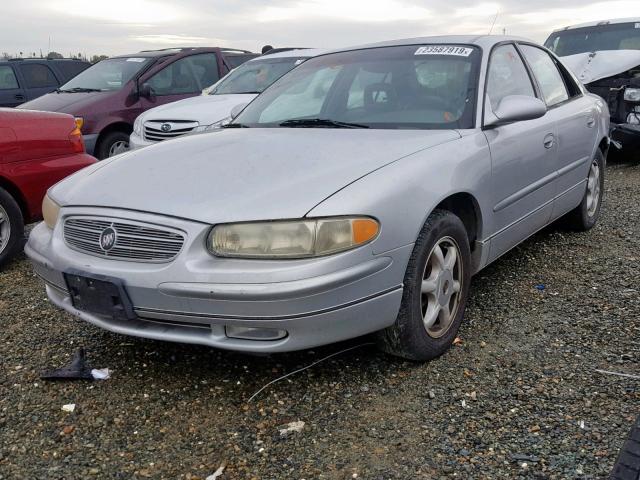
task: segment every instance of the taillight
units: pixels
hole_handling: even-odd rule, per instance
[[[75,153],[85,153],[85,147],[80,128],[79,129],[77,125],[69,135],[69,139],[72,145],[73,151]]]

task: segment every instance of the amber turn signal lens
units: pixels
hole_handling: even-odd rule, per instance
[[[360,219],[356,219],[352,220],[352,227],[353,243],[356,245],[362,244],[367,242],[373,238],[378,234],[379,228],[379,224],[375,220],[368,218],[364,218]]]

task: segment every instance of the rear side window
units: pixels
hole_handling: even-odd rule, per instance
[[[72,62],[63,61],[59,62],[56,62],[56,66],[60,72],[63,76],[64,82],[68,81],[89,67],[90,65],[86,63],[78,62]]]
[[[18,65],[25,80],[26,88],[39,88],[54,87],[58,86],[58,82],[50,68],[45,65],[37,64],[22,64]]]
[[[513,45],[503,45],[494,49],[491,56],[488,71],[487,92],[492,109],[495,110],[503,98],[510,95],[523,95],[536,97],[534,88],[525,66],[522,61],[520,56]]]
[[[536,47],[528,45],[522,45],[520,46],[527,61],[531,67],[541,89],[545,102],[549,107],[567,100],[569,95],[562,76],[555,63],[548,53]]]
[[[20,87],[19,86],[14,72],[11,66],[0,66],[0,90],[16,89]]]
[[[217,59],[216,54],[199,54],[180,59],[170,64],[152,77],[148,82],[156,95],[174,95],[195,93],[216,83],[219,78]]]

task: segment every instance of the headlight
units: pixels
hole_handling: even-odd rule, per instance
[[[302,220],[228,224],[214,226],[208,238],[208,249],[215,255],[226,257],[257,258],[302,258],[326,255],[343,251],[363,245],[375,239],[379,232],[380,226],[376,220],[368,217],[337,217]]]
[[[640,88],[627,88],[624,92],[624,99],[625,101],[634,102],[640,102]]]
[[[141,131],[142,123],[141,116],[138,116],[134,122],[133,131],[137,136],[141,137]]]
[[[46,194],[43,200],[42,207],[42,213],[44,222],[50,229],[54,229],[58,219],[60,207],[57,203],[50,198],[48,194]]]
[[[74,117],[74,119],[76,126],[81,131],[84,124],[84,120],[83,117]]]

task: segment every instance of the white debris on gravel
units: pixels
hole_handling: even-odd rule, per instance
[[[223,462],[217,470],[212,474],[208,476],[207,476],[205,480],[215,480],[222,475],[226,466],[226,462]]]
[[[305,425],[305,421],[295,421],[297,422],[292,422],[279,429],[280,436],[286,437],[294,433],[297,433],[302,431]]]
[[[61,409],[66,412],[71,413],[73,413],[75,409],[76,405],[72,403],[73,404],[67,404],[63,405]]]
[[[92,369],[91,372],[93,379],[98,380],[105,380],[111,377],[111,372],[109,368],[104,368],[102,369]]]

